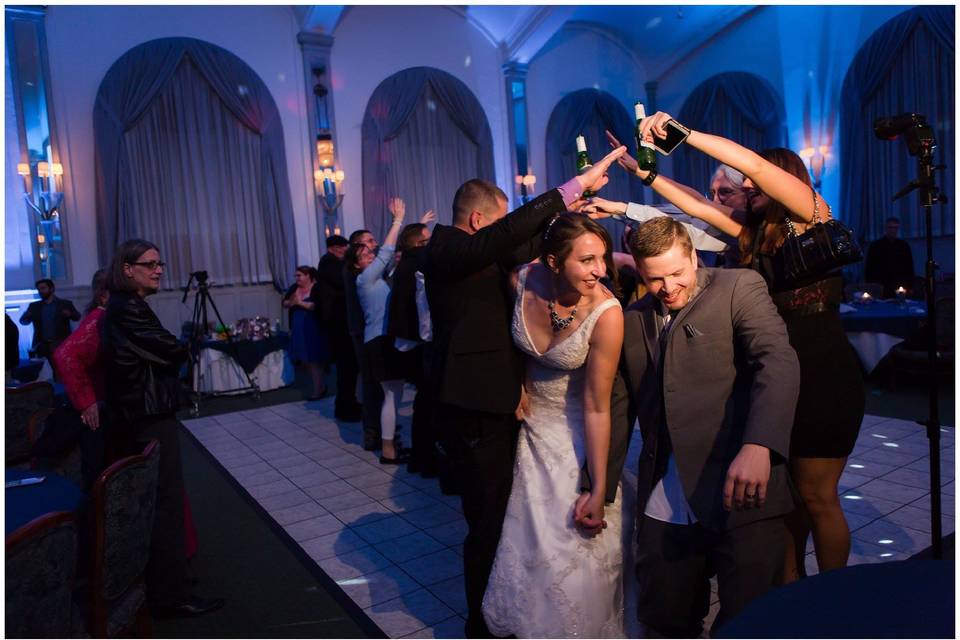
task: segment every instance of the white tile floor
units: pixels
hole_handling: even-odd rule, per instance
[[[402,468],[381,466],[375,453],[364,451],[359,423],[339,424],[332,417],[332,398],[317,402],[301,402],[185,421],[185,426],[333,580],[391,637],[444,638],[462,637],[466,604],[463,591],[462,542],[466,529],[458,497],[442,495],[436,481],[409,474]],[[904,559],[930,545],[927,438],[919,425],[903,420],[866,416],[855,450],[841,479],[842,500],[853,538],[850,564]],[[942,428],[944,534],[954,531],[954,428]],[[808,574],[817,572],[811,543],[807,560]],[[628,460],[638,460],[640,441],[635,436]],[[717,613],[715,601],[708,622]],[[409,416],[409,401],[401,413]]]

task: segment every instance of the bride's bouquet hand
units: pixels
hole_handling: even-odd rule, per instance
[[[574,522],[577,528],[584,534],[592,537],[601,533],[603,529],[607,527],[607,523],[604,519],[604,496],[599,494],[596,496],[589,492],[582,492],[576,502],[574,508]]]

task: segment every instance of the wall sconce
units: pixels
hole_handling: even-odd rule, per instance
[[[831,155],[829,145],[822,145],[816,148],[810,147],[801,150],[798,155],[805,161],[812,177],[815,190],[820,191],[822,177],[825,167],[826,161]]]
[[[21,176],[25,200],[43,221],[56,220],[59,216],[58,210],[62,202],[63,196],[58,187],[58,178],[62,180],[63,170],[62,164],[42,161],[36,163],[37,182],[34,186],[30,163],[17,163],[17,173]],[[28,188],[28,176],[32,187],[38,185],[38,189]],[[44,183],[46,179],[46,189]]]
[[[325,234],[328,238],[332,234],[340,234],[340,226],[336,214],[344,199],[343,183],[345,179],[345,174],[343,170],[338,170],[331,166],[327,166],[314,172],[315,184],[318,198],[325,211]],[[332,152],[332,141],[330,147]]]
[[[537,178],[529,168],[530,173],[526,175],[516,175],[515,180],[522,204],[526,204],[529,200],[533,193]]]

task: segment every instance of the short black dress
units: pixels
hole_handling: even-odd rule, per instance
[[[859,358],[847,338],[842,326],[839,309],[842,298],[842,278],[838,273],[816,276],[788,285],[784,276],[782,249],[772,254],[759,254],[756,267],[767,282],[771,296],[786,326],[790,342],[797,354],[801,372],[799,396],[791,438],[790,457],[819,458],[841,458],[849,456],[857,440],[865,409],[865,391]]]

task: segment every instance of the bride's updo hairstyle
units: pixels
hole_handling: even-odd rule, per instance
[[[612,281],[614,292],[619,286],[617,271],[613,261],[613,245],[609,234],[602,226],[585,214],[567,212],[558,215],[549,222],[542,239],[540,261],[546,267],[552,270],[547,256],[553,256],[558,267],[562,266],[572,251],[574,242],[579,237],[586,234],[593,234],[599,237],[605,246],[603,258],[606,267],[607,277]]]

